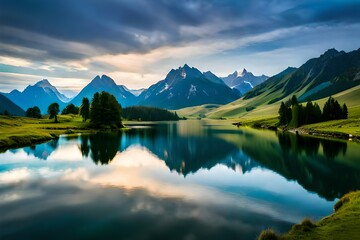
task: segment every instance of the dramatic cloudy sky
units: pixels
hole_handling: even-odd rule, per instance
[[[297,67],[311,57],[316,57],[329,48],[348,51],[360,48],[360,0],[306,0],[302,1],[282,0],[109,0],[0,0],[0,91],[9,91],[15,88],[22,90],[27,85],[46,78],[61,90],[79,90],[98,74],[108,74],[119,84],[124,84],[130,88],[146,87],[164,78],[168,71],[186,63],[203,71],[212,70],[216,75],[224,76],[236,70],[247,69],[256,74],[274,75],[288,66]]]

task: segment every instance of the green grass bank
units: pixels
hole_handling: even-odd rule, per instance
[[[313,222],[308,219],[303,220],[302,223],[294,225],[291,230],[287,233],[280,235],[269,229],[262,232],[258,239],[261,240],[311,240],[346,239],[352,240],[353,239],[359,239],[360,235],[360,191],[356,191],[347,194],[340,199],[334,206],[334,213],[324,218],[318,222]]]
[[[54,119],[47,119],[43,118],[39,119],[20,117],[6,116],[0,115],[0,151],[1,151],[11,148],[15,148],[32,145],[38,143],[44,142],[58,137],[59,135],[64,134],[81,133],[94,131],[89,128],[89,122],[82,122],[82,118],[76,115],[58,115],[59,123],[54,123]]]

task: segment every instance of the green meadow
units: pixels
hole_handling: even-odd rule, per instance
[[[318,222],[313,222],[308,219],[303,220],[302,223],[294,225],[290,231],[283,235],[279,235],[270,230],[266,230],[262,232],[258,239],[261,240],[315,240],[342,239],[359,239],[360,233],[359,221],[360,213],[360,191],[348,193],[339,200],[334,206],[334,213],[331,215],[324,218]]]
[[[270,104],[266,104],[271,100],[267,97],[256,97],[251,99],[241,99],[226,105],[204,105],[177,110],[179,117],[196,118],[223,119],[230,119],[236,122],[240,122],[245,125],[256,126],[275,127],[278,122],[278,111],[281,101]],[[305,132],[315,132],[327,134],[335,133],[350,134],[356,136],[360,136],[360,85],[334,95],[333,97],[342,104],[347,103],[349,114],[348,119],[331,121],[302,126],[301,129]],[[323,98],[315,101],[320,105],[321,109],[328,98]],[[287,100],[287,98],[281,100]]]
[[[76,115],[58,115],[59,123],[54,123],[54,119],[48,119],[44,118],[38,119],[22,117],[18,117],[6,116],[0,115],[0,143],[1,149],[11,148],[32,145],[36,143],[47,141],[55,138],[62,134],[67,134],[84,132],[89,131],[89,122],[83,122],[81,117]]]

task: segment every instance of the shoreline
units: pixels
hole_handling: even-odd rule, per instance
[[[47,142],[58,138],[62,135],[86,133],[92,133],[103,130],[99,129],[92,129],[88,128],[88,123],[82,122],[80,126],[78,121],[72,121],[57,123],[47,122],[47,119],[38,119],[38,121],[46,122],[46,128],[42,124],[44,123],[37,122],[37,125],[31,126],[33,130],[38,130],[27,134],[21,133],[16,133],[15,130],[21,130],[21,125],[10,126],[14,133],[10,131],[6,136],[0,139],[0,152],[4,152],[9,149],[25,147]],[[306,136],[322,138],[328,138],[342,140],[352,141],[360,143],[360,136],[343,133],[335,131],[323,131],[311,129],[310,130],[303,127],[293,128],[280,128],[272,124],[267,123],[266,119],[258,121],[250,122],[241,123],[243,122],[234,122],[231,124],[238,127],[247,126],[257,129],[266,129],[274,131],[282,131],[303,136]],[[17,119],[17,118],[11,117],[8,119]],[[127,128],[125,126],[119,130]],[[35,119],[26,119],[30,121]],[[0,123],[0,127],[2,127],[1,122]],[[36,126],[40,125],[40,128]],[[20,117],[19,119],[24,119]]]
[[[247,126],[249,126],[256,129],[266,129],[274,131],[281,131],[299,135],[304,136],[308,136],[322,138],[328,138],[340,140],[345,140],[352,141],[360,143],[360,136],[345,133],[334,131],[324,131],[311,129],[311,130],[307,129],[303,127],[291,128],[280,128],[276,126],[269,124],[271,125],[264,123],[265,124],[260,124],[256,122],[249,122],[243,123],[239,122],[235,122],[231,124],[238,127]]]
[[[342,197],[334,204],[333,213],[316,222],[314,222],[306,218],[300,223],[294,224],[290,230],[282,234],[277,233],[271,229],[263,230],[257,239],[262,240],[272,239],[277,240],[307,239],[315,239],[319,240],[326,239],[357,239],[360,234],[360,229],[358,226],[358,217],[360,214],[360,191],[354,191],[346,194]]]
[[[98,129],[90,128],[89,122],[83,122],[79,116],[75,115],[59,115],[59,123],[55,123],[51,120],[42,118],[43,119],[36,119],[23,117],[5,116],[0,116],[0,129],[1,133],[0,138],[0,153],[4,152],[8,150],[30,146],[47,142],[58,138],[62,135],[68,135],[85,133],[89,134],[104,130],[105,131],[111,129]],[[123,127],[117,130],[127,129],[124,125]]]

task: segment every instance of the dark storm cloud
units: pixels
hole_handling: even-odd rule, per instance
[[[0,0],[0,55],[22,57],[30,60],[43,61],[50,59],[80,59],[98,54],[111,53],[122,53],[147,51],[160,46],[182,44],[196,40],[202,37],[198,34],[181,31],[183,26],[190,26],[200,30],[204,26],[212,26],[215,30],[207,38],[241,37],[259,34],[278,29],[309,24],[344,23],[358,23],[360,19],[360,3],[356,1],[293,1],[283,0],[238,1],[224,0],[220,1],[190,0],[183,1],[171,0],[109,0],[105,1],[91,0],[30,0]],[[83,43],[90,46],[90,50],[80,48],[71,43]],[[19,47],[39,50],[34,52],[20,51]],[[227,27],[221,28],[214,23],[219,22]]]

